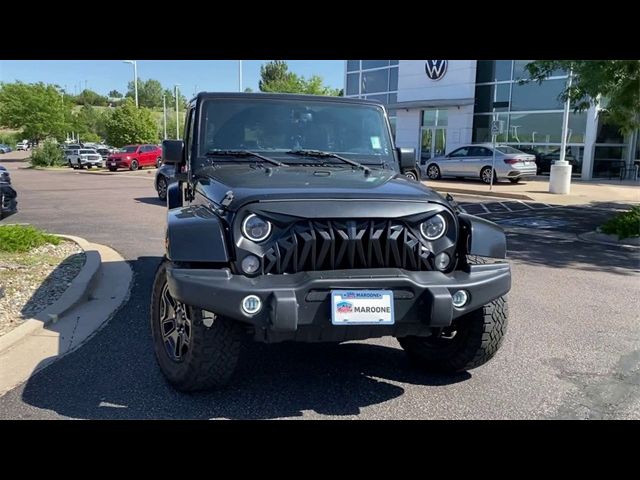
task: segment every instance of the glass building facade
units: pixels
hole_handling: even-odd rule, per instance
[[[549,165],[560,156],[564,103],[560,96],[568,80],[567,72],[557,71],[543,82],[522,82],[528,78],[525,67],[531,60],[508,60],[448,61],[448,70],[441,79],[431,80],[425,74],[425,60],[346,60],[345,65],[345,96],[377,100],[388,107],[394,133],[399,130],[397,145],[414,147],[422,160],[450,151],[465,143],[491,142],[490,126],[493,119],[501,120],[504,127],[497,141],[523,150],[545,160],[542,164]],[[608,124],[600,116],[598,107],[594,106],[578,114],[571,111],[569,118],[566,158],[574,163],[573,174],[584,179],[617,177],[621,165],[631,165],[640,158],[638,132],[624,137],[617,126]]]

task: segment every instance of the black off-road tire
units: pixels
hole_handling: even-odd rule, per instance
[[[412,169],[410,169],[403,172],[403,175],[411,180],[418,181],[420,180],[416,171]]]
[[[398,339],[400,344],[414,364],[428,371],[444,373],[455,373],[478,367],[490,360],[496,353],[502,344],[508,323],[508,305],[506,297],[501,297],[455,321],[455,325],[463,335],[457,344],[452,344],[442,349],[433,348],[435,338],[427,337],[406,337]],[[495,263],[503,260],[467,254],[466,259],[469,264],[484,264]]]
[[[401,346],[406,352],[412,363],[427,371],[442,373],[454,373],[469,370],[480,366],[489,361],[496,353],[502,344],[507,327],[508,319],[508,305],[505,296],[499,298],[468,314],[457,319],[454,324],[455,335],[450,340],[436,337],[418,337],[412,336],[397,339]]]
[[[159,199],[163,201],[166,201],[168,184],[167,179],[163,175],[159,175],[156,184],[156,189]]]
[[[165,348],[160,327],[160,298],[166,282],[166,268],[168,261],[164,260],[157,270],[153,286],[151,304],[151,327],[156,358],[162,372],[170,383],[179,391],[189,392],[223,387],[230,382],[237,368],[247,335],[239,323],[224,317],[217,316],[209,328],[203,321],[203,310],[188,306],[191,322],[190,347],[180,362],[172,359]]]

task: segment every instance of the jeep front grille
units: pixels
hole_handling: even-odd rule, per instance
[[[344,221],[307,221],[299,222],[286,231],[264,255],[264,274],[296,273],[306,271],[382,268],[400,268],[414,271],[433,270],[432,255],[423,245],[418,237],[403,223],[393,220],[348,220]]]

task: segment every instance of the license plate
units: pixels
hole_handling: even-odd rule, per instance
[[[394,315],[393,292],[388,290],[335,290],[331,292],[332,325],[389,325],[394,324]]]

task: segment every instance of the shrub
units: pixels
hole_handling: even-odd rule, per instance
[[[59,245],[61,238],[46,233],[32,226],[18,225],[6,225],[0,227],[0,251],[7,252],[26,252],[33,248],[41,246],[48,243],[55,245]]]
[[[10,133],[6,132],[1,132],[0,135],[0,144],[5,144],[10,146],[13,148],[15,147],[17,142],[21,140],[19,132]]]
[[[629,211],[620,213],[601,226],[602,232],[609,234],[617,234],[619,239],[621,239],[640,236],[640,206],[635,206]]]
[[[61,166],[65,165],[64,153],[56,143],[47,139],[45,142],[32,153],[30,163],[34,166],[40,166],[44,167],[55,166]]]

